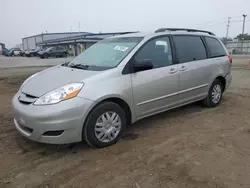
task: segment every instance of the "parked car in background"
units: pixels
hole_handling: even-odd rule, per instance
[[[21,51],[21,49],[19,48],[14,48],[13,51],[13,56],[19,56]]]
[[[3,55],[8,56],[8,54],[9,50],[7,48],[3,48]]]
[[[25,56],[25,51],[23,50],[21,50],[19,54],[21,56]]]
[[[63,144],[82,141],[83,140],[92,147],[106,147],[117,142],[125,130],[127,125],[149,116],[201,100],[204,105],[211,108],[219,105],[224,93],[232,81],[231,68],[232,59],[223,43],[212,32],[190,29],[167,28],[158,30],[153,33],[139,33],[117,36],[100,41],[82,53],[70,62],[59,65],[29,77],[22,85],[12,101],[15,128],[25,137],[40,142],[54,144]],[[56,50],[48,49],[44,54],[51,54]]]
[[[27,51],[25,54],[28,58],[29,57],[37,56],[39,51],[42,49],[40,48],[35,48],[37,49],[32,49]]]
[[[25,56],[28,57],[30,53],[31,52],[35,50],[36,49],[29,49],[25,51]]]
[[[8,57],[13,56],[18,56],[20,54],[21,50],[20,48],[12,48],[9,50],[6,49],[6,56],[10,56]]]
[[[43,51],[39,51],[38,53],[39,57],[43,58],[54,57],[66,57],[67,55],[67,51],[65,47],[55,46],[57,47],[51,47]]]
[[[9,50],[6,48],[4,48],[3,53],[3,55],[7,56],[11,57],[9,56],[19,55],[21,50],[19,49],[13,48]]]

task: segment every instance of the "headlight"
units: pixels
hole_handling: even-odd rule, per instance
[[[71,83],[73,84],[69,84],[54,90],[44,95],[37,100],[34,104],[35,105],[46,105],[59,103],[59,102],[73,98],[77,96],[83,86],[83,83]]]

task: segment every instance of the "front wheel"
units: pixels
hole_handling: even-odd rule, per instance
[[[206,98],[206,99],[203,100],[203,103],[205,106],[210,108],[215,107],[219,105],[221,101],[223,92],[223,88],[222,84],[220,80],[216,79],[212,84],[210,87],[208,94]]]
[[[62,53],[61,57],[66,57],[68,55],[65,53],[66,52]]]
[[[88,116],[85,123],[83,130],[83,138],[89,146],[94,147],[101,148],[109,146],[115,144],[120,138],[126,127],[126,118],[124,110],[117,104],[112,102],[104,102],[93,109]]]

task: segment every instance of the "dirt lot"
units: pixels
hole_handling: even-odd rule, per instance
[[[19,87],[25,76],[8,76],[0,78],[0,187],[32,187],[49,188],[53,187],[120,188],[126,187],[131,188],[196,188],[227,188],[250,187],[250,70],[248,70],[248,61],[244,59],[234,60],[233,73],[233,83],[226,93],[220,106],[212,109],[203,108],[200,104],[193,104],[154,116],[143,120],[129,127],[122,140],[115,145],[107,148],[94,150],[81,143],[75,145],[63,146],[40,144],[30,141],[20,136],[13,126],[10,103],[12,97]]]

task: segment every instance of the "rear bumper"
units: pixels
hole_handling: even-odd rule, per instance
[[[225,90],[228,89],[228,88],[232,82],[232,74],[230,73],[225,76],[226,82],[226,86]]]
[[[226,85],[225,90],[228,89],[228,88],[230,85],[232,81],[232,74],[230,73],[225,76],[226,81]]]

